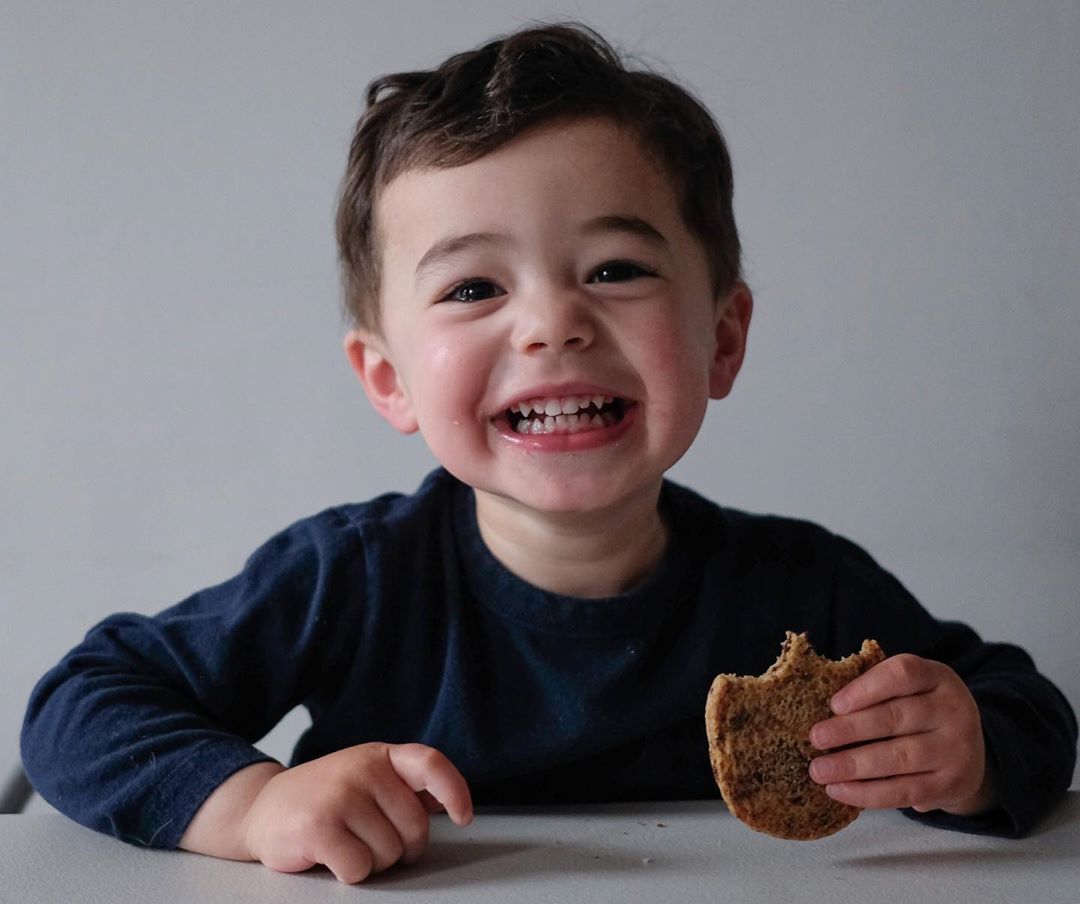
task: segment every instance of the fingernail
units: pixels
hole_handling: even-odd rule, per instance
[[[837,693],[830,701],[830,707],[833,713],[839,715],[847,712],[849,707],[846,698]]]

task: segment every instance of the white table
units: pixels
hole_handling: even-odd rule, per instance
[[[966,835],[921,826],[892,811],[868,811],[843,832],[817,842],[783,842],[752,831],[731,817],[721,803],[658,803],[480,811],[470,828],[457,829],[443,816],[434,819],[430,845],[423,859],[411,867],[396,867],[355,887],[341,885],[326,871],[279,875],[257,864],[232,863],[186,853],[138,849],[80,827],[56,814],[0,816],[0,902],[50,904],[260,902],[386,901],[479,902],[674,902],[693,901],[786,904],[801,902],[880,904],[895,901],[1047,904],[1080,902],[1080,792],[1072,792],[1032,836],[1018,841]]]

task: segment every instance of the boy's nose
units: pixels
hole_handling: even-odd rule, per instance
[[[514,347],[525,353],[534,354],[546,351],[558,352],[583,350],[593,343],[595,336],[595,329],[587,308],[587,299],[580,298],[574,293],[559,295],[552,293],[528,306],[528,312],[519,322],[515,330]]]

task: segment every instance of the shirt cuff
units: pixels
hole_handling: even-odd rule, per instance
[[[187,756],[164,776],[142,806],[136,821],[137,832],[113,823],[113,834],[124,841],[146,847],[174,849],[177,845],[192,819],[205,801],[224,781],[241,769],[259,762],[276,762],[273,758],[251,746],[231,738],[205,741],[191,749]]]

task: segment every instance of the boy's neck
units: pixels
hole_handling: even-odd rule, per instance
[[[526,508],[513,500],[476,490],[476,513],[481,536],[490,551],[505,567],[522,579],[544,590],[562,595],[589,598],[609,597],[627,591],[642,581],[658,563],[667,546],[668,532],[658,510],[660,485],[656,484],[613,509],[587,513],[545,513]]]

